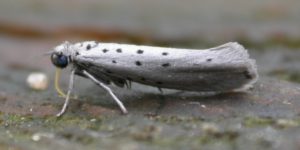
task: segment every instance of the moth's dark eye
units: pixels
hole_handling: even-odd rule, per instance
[[[68,63],[68,59],[67,56],[63,55],[60,55],[56,53],[53,53],[51,56],[51,60],[52,62],[56,67],[63,68],[67,67]]]

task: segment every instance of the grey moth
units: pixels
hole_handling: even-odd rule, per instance
[[[68,105],[73,86],[74,75],[78,75],[90,79],[109,93],[113,99],[119,106],[123,113],[128,113],[123,104],[113,92],[108,85],[112,83],[120,87],[124,87],[124,85],[130,85],[131,82],[135,82],[156,87],[189,91],[210,92],[217,92],[221,93],[226,92],[246,91],[257,81],[258,75],[255,60],[249,58],[249,54],[245,48],[236,42],[231,42],[214,48],[199,50],[194,49],[172,48],[148,46],[111,43],[101,43],[93,41],[84,42],[73,44],[66,42],[56,47],[51,52],[51,62],[58,68],[65,68],[71,64],[72,68],[70,77],[69,88],[63,108],[56,116],[60,116],[64,113]]]

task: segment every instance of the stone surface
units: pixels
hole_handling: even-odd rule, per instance
[[[34,91],[26,86],[26,77],[33,71],[40,71],[47,72],[53,82],[54,68],[50,63],[49,58],[42,58],[38,55],[42,48],[49,48],[54,41],[40,40],[24,40],[20,42],[16,39],[3,37],[1,41],[1,49],[0,82],[0,125],[0,137],[1,148],[24,149],[97,149],[101,148],[112,149],[173,149],[177,148],[197,149],[201,146],[205,149],[289,149],[298,149],[300,119],[299,114],[300,100],[300,85],[268,77],[268,73],[273,71],[269,66],[261,63],[267,61],[265,57],[272,54],[259,55],[260,51],[250,51],[251,55],[256,58],[260,69],[261,78],[248,93],[232,93],[209,96],[194,92],[186,92],[165,90],[163,95],[159,93],[158,89],[134,83],[132,89],[121,89],[113,86],[114,91],[125,104],[130,113],[126,115],[122,115],[110,96],[90,81],[82,78],[76,78],[75,87],[75,93],[77,98],[72,100],[66,114],[61,118],[53,117],[63,105],[63,98],[58,97],[51,83],[47,91]],[[63,74],[61,81],[63,89],[67,89],[68,69]],[[277,59],[278,66],[286,64]],[[286,56],[282,53],[279,58]],[[22,52],[25,48],[26,52]]]

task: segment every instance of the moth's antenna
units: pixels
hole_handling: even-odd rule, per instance
[[[69,49],[70,45],[71,44],[67,41],[65,41],[64,44],[63,44],[65,49]]]
[[[43,56],[47,56],[52,54],[54,51],[55,50],[53,50],[43,53]]]
[[[63,97],[66,98],[66,94],[62,91],[59,85],[59,81],[61,70],[62,69],[56,68],[55,79],[55,88],[58,94]]]

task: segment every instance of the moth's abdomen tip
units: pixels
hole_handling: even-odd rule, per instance
[[[249,89],[253,89],[254,88],[254,84],[258,81],[259,77],[258,73],[255,62],[254,64],[252,64],[248,67],[246,71],[243,72],[243,76],[245,76],[245,83],[243,84],[239,87],[233,90],[233,92],[245,92],[249,90]]]
[[[257,80],[259,76],[258,74],[257,63],[256,65],[256,60],[252,59],[248,60],[250,61],[248,69],[250,73],[253,77],[253,80]]]
[[[230,42],[224,45],[227,45],[236,49],[244,49],[245,50],[244,46],[237,42]]]

